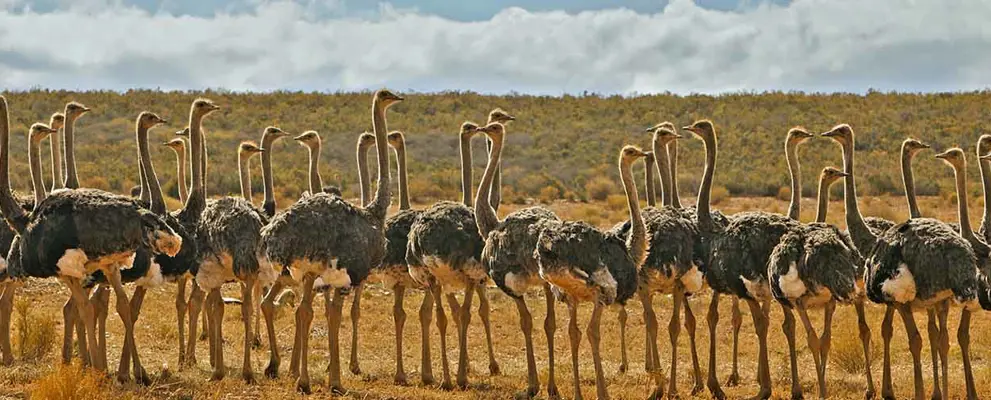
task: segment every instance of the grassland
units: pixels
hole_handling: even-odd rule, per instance
[[[149,292],[137,330],[137,340],[143,361],[154,381],[151,386],[119,385],[107,378],[72,367],[57,367],[61,325],[61,306],[68,293],[56,281],[34,281],[26,285],[20,298],[31,303],[26,309],[31,348],[44,348],[8,368],[0,368],[0,397],[163,399],[205,398],[210,399],[281,398],[298,396],[286,373],[293,329],[290,309],[281,309],[276,323],[280,349],[284,357],[282,376],[276,380],[261,378],[256,385],[245,385],[238,377],[242,332],[239,308],[230,306],[225,314],[225,355],[230,373],[222,382],[210,382],[206,342],[199,342],[197,367],[178,370],[173,284]],[[494,343],[503,376],[488,377],[484,338],[476,315],[470,330],[471,384],[470,390],[447,392],[419,385],[419,325],[415,317],[421,293],[408,293],[405,362],[411,386],[393,386],[394,351],[390,293],[374,285],[364,292],[360,348],[362,376],[344,375],[349,399],[508,399],[524,385],[526,367],[514,304],[496,289],[490,290]],[[613,399],[642,399],[650,392],[652,379],[643,372],[644,329],[640,304],[631,300],[628,336],[630,371],[619,374],[619,333],[615,310],[606,312],[603,322],[604,366]],[[852,308],[840,307],[836,313],[828,380],[831,398],[856,399],[863,398],[862,355]],[[991,385],[991,336],[982,333],[991,325],[990,315],[981,312],[972,323],[972,353],[977,386],[983,395]],[[787,395],[789,388],[787,347],[780,329],[781,313],[773,306],[770,341],[770,363],[776,399]],[[755,394],[756,345],[751,322],[745,311],[740,345],[741,387],[725,388],[732,399]],[[564,218],[589,218],[594,215],[601,226],[608,226],[625,218],[625,209],[610,204],[557,202],[550,206]],[[911,359],[900,322],[895,324],[893,376],[898,399],[912,395]],[[318,307],[312,336],[310,365],[315,380],[314,397],[330,397],[321,382],[327,361],[326,324]],[[570,355],[562,307],[559,303],[556,344],[558,384],[565,398],[572,398]],[[717,206],[727,213],[757,209],[784,211],[786,202],[773,198],[725,198]],[[898,219],[905,217],[902,197],[886,196],[861,199],[864,213]],[[728,300],[722,306],[717,345],[721,380],[729,376],[731,345]],[[532,297],[537,362],[542,382],[546,382],[546,344],[540,326],[544,315],[538,294]],[[955,335],[950,334],[950,398],[959,398],[963,392],[962,366]],[[811,355],[804,347],[804,330],[798,329],[801,378],[808,397],[814,397],[815,377]],[[700,358],[705,372],[709,339],[703,315],[709,297],[703,294],[689,301],[699,318],[698,333]],[[921,204],[924,214],[948,220],[956,219],[953,204],[940,197],[923,197]],[[670,314],[670,298],[655,299],[662,329],[660,345],[663,370],[667,372],[671,348],[663,331]],[[680,346],[679,385],[683,399],[690,396],[691,379],[686,333],[682,332]],[[883,311],[878,307],[868,307],[873,336],[875,384],[880,385],[880,321]],[[585,397],[594,396],[594,378],[587,342],[582,342],[580,373]],[[113,314],[108,321],[111,366],[118,360],[123,327]],[[254,351],[254,364],[259,377],[267,359],[267,347]],[[834,201],[830,221],[842,224],[842,206]],[[434,372],[439,375],[438,339],[433,328]],[[927,346],[923,349],[924,375],[931,386]],[[349,340],[342,340],[342,361],[346,366]],[[580,311],[581,327],[586,323],[590,310],[587,306]],[[345,322],[341,331],[342,339],[350,336],[350,324]],[[14,338],[22,328],[19,316],[14,318]],[[811,218],[812,201],[805,201],[805,217]],[[951,312],[951,330],[955,330],[956,311]],[[821,317],[815,312],[815,326],[821,326]],[[448,350],[454,360],[457,352],[452,345]],[[454,332],[449,332],[449,343],[455,343]],[[501,211],[506,214],[516,207],[511,205]],[[237,296],[232,286],[226,294]],[[924,314],[917,314],[917,321],[924,321]],[[35,336],[54,335],[45,339]]]

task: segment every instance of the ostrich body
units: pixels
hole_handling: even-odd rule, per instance
[[[820,175],[818,190],[818,206],[816,222],[803,225],[785,234],[772,252],[768,266],[768,275],[773,296],[782,306],[785,318],[783,326],[791,360],[792,398],[802,398],[802,390],[798,377],[797,357],[795,351],[795,322],[792,310],[797,309],[806,330],[808,344],[816,367],[820,398],[826,399],[825,374],[827,356],[830,345],[832,315],[836,303],[858,303],[858,317],[863,318],[864,285],[863,280],[863,261],[849,237],[834,226],[825,223],[830,185],[847,174],[834,168],[825,168]],[[807,310],[821,307],[825,310],[825,325],[822,337],[818,336],[811,324]],[[869,353],[865,353],[865,365],[870,366]],[[869,337],[869,332],[860,332],[860,338]],[[800,192],[800,188],[793,183],[793,191]],[[868,386],[873,385],[868,378]],[[799,197],[795,203],[801,202]]]
[[[391,198],[387,141],[386,112],[389,106],[403,99],[387,90],[380,90],[375,94],[372,106],[379,175],[376,195],[367,207],[356,206],[345,202],[340,197],[316,191],[322,186],[311,181],[311,195],[300,200],[287,210],[275,216],[262,232],[264,254],[278,266],[290,269],[295,280],[302,281],[302,299],[297,311],[296,327],[300,345],[298,360],[299,366],[298,390],[309,393],[310,387],[308,368],[308,341],[312,319],[313,283],[317,277],[322,277],[327,284],[334,288],[334,297],[327,312],[330,348],[329,387],[334,391],[344,392],[341,382],[338,340],[343,299],[342,288],[358,285],[366,278],[372,266],[380,263],[385,250],[384,223],[387,209]],[[311,166],[317,162],[311,150]]]
[[[646,256],[646,232],[632,175],[631,166],[634,161],[645,156],[644,152],[632,146],[626,146],[620,151],[619,168],[627,199],[632,227],[627,239],[601,231],[583,222],[566,222],[555,226],[545,227],[541,232],[534,252],[540,269],[540,275],[565,297],[570,313],[569,331],[574,379],[575,399],[582,399],[578,363],[578,348],[581,334],[577,325],[577,308],[580,302],[592,302],[594,306],[586,333],[591,345],[596,376],[597,399],[608,399],[608,394],[601,363],[599,325],[603,306],[625,303],[637,290],[639,268]],[[497,159],[501,149],[501,125],[489,125],[482,131],[494,139],[493,154]],[[483,187],[491,181],[493,163],[491,159],[482,183]]]
[[[93,351],[98,349],[93,305],[87,301],[81,282],[85,276],[99,270],[105,274],[117,295],[117,311],[121,316],[125,329],[125,349],[133,345],[133,322],[127,297],[121,283],[120,268],[131,264],[135,251],[143,247],[155,253],[176,254],[181,247],[182,240],[161,218],[138,206],[132,199],[92,189],[56,191],[37,206],[34,212],[26,215],[10,193],[8,170],[9,148],[9,132],[6,100],[0,96],[0,146],[0,207],[7,221],[19,234],[8,257],[8,275],[13,278],[37,277],[41,278],[58,277],[70,288],[75,304],[84,322],[90,357],[97,369],[102,370],[106,367]],[[118,370],[118,379],[127,380],[127,371]],[[42,125],[36,129],[52,131],[49,127]]]

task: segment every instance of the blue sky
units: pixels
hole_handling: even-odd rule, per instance
[[[290,90],[325,91],[371,89],[380,87],[424,91],[467,90],[495,93],[515,92],[556,95],[589,91],[610,94],[653,93],[716,93],[771,90],[863,93],[869,89],[922,92],[980,90],[991,86],[991,33],[985,22],[991,18],[991,2],[982,0],[659,0],[496,0],[492,1],[444,0],[0,0],[0,90],[20,90],[34,87],[125,90],[129,88],[200,89],[209,87],[251,91]]]

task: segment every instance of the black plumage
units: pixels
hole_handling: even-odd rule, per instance
[[[728,226],[714,237],[712,244],[711,259],[706,275],[707,282],[716,292],[729,293],[745,299],[754,299],[770,293],[755,293],[751,291],[767,283],[767,262],[774,248],[780,241],[783,235],[798,227],[799,223],[783,215],[763,212],[745,212],[734,215]]]
[[[768,263],[768,275],[773,296],[777,301],[790,305],[802,296],[819,294],[822,289],[827,289],[830,296],[825,299],[834,298],[840,301],[854,301],[858,296],[856,285],[857,278],[863,275],[863,261],[850,240],[835,226],[822,223],[811,223],[799,227],[783,235],[780,242],[773,250]],[[800,284],[792,280],[800,279]]]
[[[574,277],[584,280],[589,289],[598,292],[597,300],[605,304],[624,303],[635,293],[637,286],[637,266],[627,249],[625,239],[615,235],[605,233],[583,221],[575,222],[570,221],[546,227],[540,231],[534,253],[534,257],[539,264],[541,276],[548,277],[560,274],[569,274]]]
[[[507,285],[506,280],[508,274],[522,281],[539,280],[539,267],[536,261],[534,252],[540,232],[546,227],[557,225],[562,222],[553,212],[541,207],[528,207],[509,214],[487,237],[481,257],[484,267],[497,286],[510,296],[520,299],[525,293],[526,288],[516,285]]]
[[[479,262],[484,244],[477,228],[474,211],[463,204],[449,201],[441,201],[424,210],[414,221],[409,234],[406,258],[411,274],[422,284],[430,284],[421,280],[430,273],[416,272],[428,267],[427,260],[434,259],[449,266],[456,271],[462,270],[469,262],[475,263]]]
[[[407,275],[406,259],[407,245],[410,231],[414,222],[423,211],[408,209],[399,211],[386,219],[385,226],[386,247],[385,254],[378,268],[386,269],[390,268],[401,267]]]

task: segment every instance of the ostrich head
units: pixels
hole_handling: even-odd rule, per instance
[[[712,122],[708,120],[699,120],[691,125],[683,127],[682,129],[692,132],[695,136],[703,140],[710,139],[715,137],[715,131],[714,126]]]
[[[485,134],[489,139],[494,141],[498,140],[500,141],[504,139],[505,131],[505,127],[502,123],[496,122],[492,122],[483,127],[478,128],[478,132]]]
[[[167,142],[162,143],[163,146],[171,148],[175,151],[180,152],[184,150],[185,146],[185,141],[181,138],[175,138]]]
[[[57,129],[53,129],[47,125],[42,123],[34,123],[29,129],[29,139],[32,143],[37,144],[42,140],[46,138],[51,134],[57,132]]]
[[[163,119],[154,113],[145,111],[140,113],[137,118],[137,124],[140,128],[145,129],[150,129],[158,125],[163,124],[168,122],[164,119]]]
[[[490,112],[488,118],[488,122],[497,122],[505,124],[511,121],[515,121],[516,119],[515,117],[509,114],[500,108],[496,108]]]
[[[852,128],[846,123],[837,125],[828,131],[821,133],[821,136],[831,138],[842,146],[852,145],[854,136]]]
[[[177,136],[184,137],[189,137],[190,133],[189,131],[189,127],[186,127],[181,130],[175,132],[176,137]]]
[[[65,117],[68,119],[75,119],[92,110],[78,102],[72,101],[66,105],[65,110]]]
[[[194,101],[191,106],[193,115],[201,117],[208,115],[211,113],[220,109],[220,107],[210,100],[202,98],[199,98]]]
[[[664,147],[665,146],[672,141],[681,138],[682,136],[666,126],[659,127],[653,130],[654,133],[653,140],[657,142],[660,147]]]
[[[646,157],[648,153],[646,153],[639,148],[635,146],[629,145],[625,145],[621,151],[620,156],[620,162],[625,166],[632,165],[633,162],[640,158]]]
[[[850,175],[836,168],[832,167],[825,167],[822,171],[820,175],[820,181],[824,182],[827,187],[831,185],[836,181]]]
[[[981,155],[988,154],[991,150],[991,134],[985,134],[980,136],[978,140],[977,147],[978,154]]]
[[[358,149],[366,149],[374,145],[376,140],[375,136],[371,133],[366,131],[359,135],[358,144]]]
[[[666,128],[672,131],[676,131],[677,130],[675,126],[672,122],[668,121],[665,121],[646,129],[645,131],[648,132],[652,133],[661,128]]]
[[[130,190],[130,196],[134,198],[136,198],[140,197],[141,191],[142,190],[141,185],[134,185]]]
[[[268,141],[272,141],[288,136],[290,134],[277,127],[271,126],[267,126],[263,132],[262,138],[263,142]]]
[[[382,109],[386,109],[395,104],[404,100],[404,98],[395,94],[387,89],[379,89],[375,94],[374,103],[379,105]]]
[[[935,155],[935,157],[941,159],[949,165],[953,167],[958,170],[964,170],[966,166],[965,155],[962,149],[954,147],[956,148],[951,148],[941,153]]]
[[[909,138],[902,142],[902,147],[903,151],[910,157],[914,157],[918,152],[925,149],[929,149],[931,146],[918,140],[911,138]]]
[[[475,123],[470,121],[466,121],[461,124],[459,135],[462,137],[470,137],[479,131],[479,126]]]
[[[397,149],[402,148],[405,146],[404,134],[400,131],[393,131],[388,134],[387,140],[390,146]]]
[[[242,141],[239,145],[238,149],[239,157],[245,157],[248,159],[265,151],[266,150],[259,146],[253,141]]]
[[[302,145],[307,147],[311,150],[320,146],[321,141],[320,137],[316,131],[307,131],[298,136],[294,137],[293,140],[297,141]]]
[[[815,136],[801,127],[793,127],[788,131],[786,140],[789,144],[796,145],[801,144]]]
[[[62,112],[58,112],[51,114],[49,126],[53,129],[57,130],[64,127],[65,120],[65,116]]]

